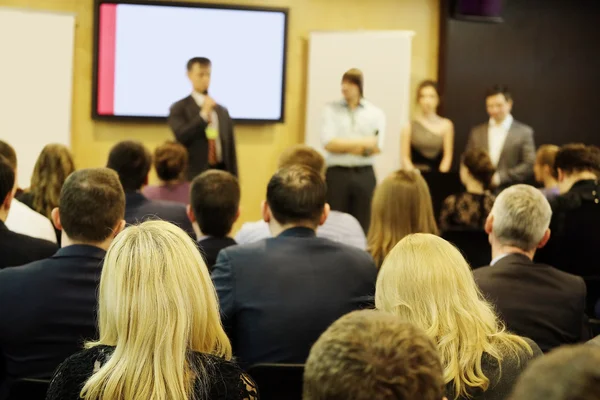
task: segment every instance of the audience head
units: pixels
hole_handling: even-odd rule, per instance
[[[442,360],[445,383],[452,383],[456,396],[466,397],[472,388],[487,390],[491,381],[481,372],[482,357],[485,353],[497,361],[503,358],[504,350],[515,351],[524,350],[532,354],[530,346],[521,338],[505,333],[492,308],[483,298],[477,287],[470,268],[458,249],[443,239],[431,234],[413,234],[402,239],[393,249],[384,261],[377,279],[375,301],[377,309],[389,312],[424,330],[435,342]]]
[[[61,190],[59,204],[52,212],[52,218],[54,225],[64,233],[62,246],[79,243],[96,245],[103,248],[107,248],[111,241],[125,226],[124,216],[125,210],[125,197],[123,189],[116,173],[108,168],[82,169],[73,173],[67,178]]]
[[[121,183],[125,192],[132,192],[139,191],[148,181],[148,176],[151,165],[151,155],[144,145],[140,142],[136,141],[122,141],[114,146],[111,150],[108,158],[107,167],[117,172]]]
[[[154,153],[154,166],[158,177],[161,181],[166,182],[180,180],[182,179],[187,169],[188,163],[188,153],[185,147],[179,143],[174,141],[169,141],[157,147]]]
[[[560,148],[555,145],[542,145],[537,151],[535,164],[534,165],[534,172],[535,178],[538,183],[544,183],[549,180],[555,181],[557,177],[554,165],[556,156]]]
[[[589,179],[596,179],[600,169],[600,150],[594,146],[587,146],[583,144],[568,144],[560,148],[556,155],[554,165],[559,183],[560,192],[563,193],[569,191],[572,185],[580,180]]]
[[[364,79],[362,71],[356,68],[352,68],[344,73],[342,80],[342,92],[343,96],[347,101],[359,99],[364,96]]]
[[[445,388],[442,368],[435,344],[425,334],[422,330],[389,314],[373,310],[354,311],[344,316],[332,324],[319,338],[312,348],[305,367],[303,400],[339,400],[343,399],[364,400],[376,399],[383,400],[442,400]]]
[[[100,280],[98,321],[99,333],[99,342],[88,343],[87,347],[102,345],[116,346],[114,353],[85,384],[82,393],[85,398],[190,399],[194,384],[204,384],[206,371],[192,370],[187,358],[192,351],[210,354],[230,360],[232,355],[231,346],[221,324],[216,293],[205,264],[194,241],[184,231],[172,224],[164,221],[149,221],[126,229],[113,241],[106,255]]]
[[[439,104],[440,100],[439,92],[437,82],[430,80],[425,80],[418,85],[417,92],[417,101],[422,111],[426,114],[435,113]]]
[[[472,181],[482,185],[483,189],[486,189],[490,187],[495,170],[488,153],[481,149],[477,148],[468,150],[461,156],[460,174],[460,178],[463,184],[467,187]]]
[[[194,57],[187,62],[187,74],[189,79],[192,84],[194,91],[201,94],[207,94],[210,83],[211,77],[211,73],[212,65],[211,61],[207,58],[203,57]]]
[[[17,166],[17,157],[14,148],[7,143],[1,140],[0,141],[0,156],[4,157],[12,167],[16,172]]]
[[[263,204],[263,219],[270,224],[272,233],[275,237],[279,232],[274,232],[294,226],[302,226],[314,229],[325,222],[329,211],[329,206],[326,202],[327,188],[323,175],[318,171],[301,165],[293,165],[277,171],[268,183],[266,200]]]
[[[493,247],[497,246],[503,248],[515,248],[527,253],[532,258],[537,249],[545,246],[550,237],[549,227],[552,215],[552,210],[548,201],[541,191],[529,185],[519,184],[510,187],[502,191],[495,201],[492,209],[486,221],[485,230],[490,236],[490,242]]]
[[[8,216],[9,211],[14,194],[15,184],[15,171],[10,161],[3,156],[0,155],[0,221],[4,222]]]
[[[513,100],[507,86],[503,85],[495,85],[486,91],[486,106],[488,114],[496,123],[501,123],[511,112],[513,104]]]
[[[233,225],[240,215],[239,202],[240,204],[240,188],[237,178],[228,172],[216,170],[208,170],[196,177],[192,182],[190,204],[188,207],[188,215],[191,221],[197,223],[201,234],[216,237],[226,237],[230,232]]]
[[[325,158],[317,151],[310,146],[302,145],[294,145],[283,151],[279,158],[278,165],[278,169],[286,168],[295,165],[305,166],[314,170],[325,176],[326,168]]]
[[[70,151],[66,146],[59,144],[49,144],[44,147],[39,156],[35,165],[31,179],[31,185],[30,189],[33,199],[33,208],[50,219],[53,208],[58,207],[61,189],[65,181],[70,174],[75,171],[75,166]]]
[[[439,234],[433,211],[432,202],[428,186],[421,174],[417,170],[411,171],[399,170],[386,178],[376,187],[373,197],[371,211],[371,220],[367,238],[368,248],[377,265],[381,265],[385,257],[400,240],[411,233],[426,233]]]
[[[600,400],[600,348],[589,345],[580,345],[578,346],[563,346],[533,361],[519,378],[510,400]]]

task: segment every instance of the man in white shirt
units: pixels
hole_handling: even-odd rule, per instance
[[[13,197],[8,217],[5,222],[6,227],[11,231],[33,237],[46,240],[57,244],[57,238],[52,224],[49,219],[33,210]],[[0,156],[4,157],[10,164],[14,168],[16,178],[17,174],[17,159],[15,150],[7,143],[0,140]],[[15,177],[15,187],[18,187],[18,184]]]
[[[328,167],[326,177],[328,189],[328,202],[333,210],[351,214],[359,221],[365,232],[369,229],[371,199],[376,184],[376,180],[373,168],[374,156],[379,153],[383,147],[386,121],[383,111],[363,98],[363,73],[357,69],[351,69],[343,75],[341,85],[343,100],[338,100],[327,105],[324,112],[321,134],[321,141],[327,153],[326,159]]]
[[[493,185],[502,188],[525,182],[532,177],[535,160],[535,146],[532,128],[515,120],[511,114],[513,103],[512,97],[506,86],[496,85],[486,93],[486,108],[491,120],[472,129],[466,149],[480,148],[488,152],[492,162],[496,168],[496,173],[493,178]]]

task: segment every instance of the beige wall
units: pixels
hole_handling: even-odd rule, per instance
[[[391,30],[399,29],[416,31],[414,40],[411,83],[414,88],[421,79],[437,77],[438,57],[439,0],[213,0],[217,3],[286,7],[290,8],[288,44],[286,108],[286,120],[285,124],[240,126],[236,128],[237,144],[242,190],[242,221],[259,219],[259,204],[263,198],[267,182],[275,167],[278,154],[287,146],[304,141],[305,93],[307,58],[307,37],[311,30],[347,30],[368,29]],[[78,168],[102,166],[112,145],[123,139],[140,139],[151,149],[172,136],[165,124],[96,122],[91,119],[92,62],[93,58],[93,0],[0,0],[0,6],[11,6],[23,8],[72,12],[77,14],[72,130],[72,146]],[[43,74],[43,62],[39,71]]]

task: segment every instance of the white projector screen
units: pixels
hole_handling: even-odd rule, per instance
[[[100,1],[96,13],[96,53],[93,107],[94,118],[165,118],[172,103],[190,94],[191,87],[186,75],[186,62],[193,57],[208,57],[212,62],[212,75],[209,93],[219,103],[227,107],[233,119],[245,121],[283,122],[285,77],[287,9],[234,8],[226,6],[186,3],[169,3],[129,4],[125,2],[108,2]]]

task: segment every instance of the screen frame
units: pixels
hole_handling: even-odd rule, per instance
[[[283,70],[281,86],[281,113],[279,119],[233,119],[233,122],[247,124],[264,124],[285,123],[285,117],[287,72],[289,8],[248,6],[244,5],[209,3],[195,3],[180,1],[173,2],[167,1],[132,0],[94,0],[94,17],[92,79],[92,119],[102,121],[163,122],[167,122],[167,117],[151,116],[139,116],[105,115],[98,113],[98,80],[99,54],[100,6],[103,4],[120,4],[162,6],[188,8],[220,9],[231,10],[256,11],[278,12],[284,14],[283,63]]]

